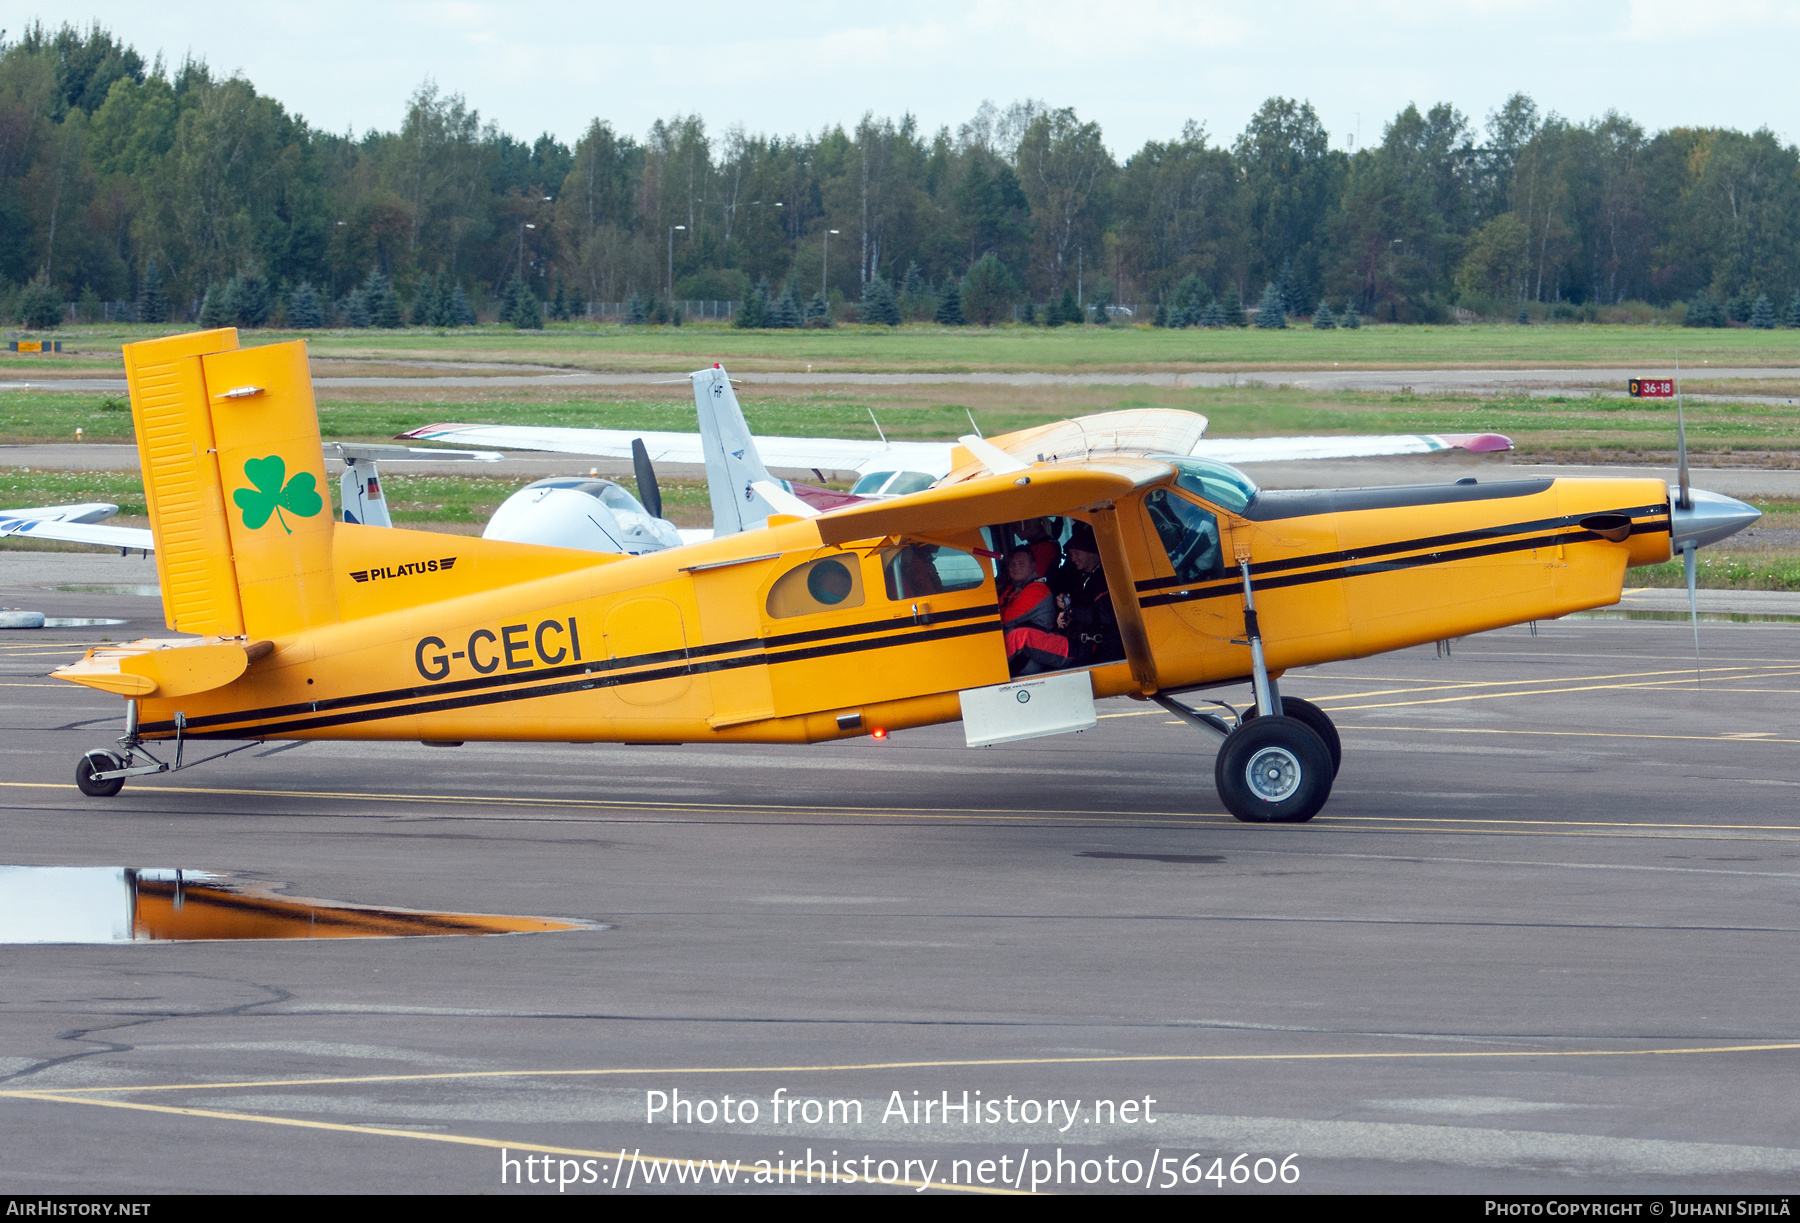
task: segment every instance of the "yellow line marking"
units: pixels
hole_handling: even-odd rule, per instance
[[[825,1073],[1009,1066],[1342,1061],[1395,1060],[1443,1060],[1493,1058],[1659,1056],[1800,1050],[1800,1042],[1636,1049],[1509,1050],[1385,1050],[1362,1052],[1102,1055],[1074,1057],[958,1059],[829,1064],[499,1070],[138,1085],[0,1090],[0,1098],[16,1097],[76,1101],[76,1097],[95,1094],[347,1085],[359,1084],[550,1077],[554,1078]]]
[[[1401,731],[1421,733],[1566,737],[1580,737],[1688,741],[1723,741],[1780,744],[1800,743],[1800,739],[1759,738],[1755,739],[1740,738],[1736,735],[1715,735],[1707,736],[1647,733],[1505,729],[1403,726],[1393,725],[1360,725],[1340,724],[1340,729],[1364,731]]]
[[[1125,818],[1148,824],[1220,827],[1274,832],[1307,828],[1316,831],[1357,831],[1341,826],[1352,822],[1381,820],[1390,823],[1546,826],[1561,829],[1602,828],[1639,828],[1662,831],[1726,832],[1731,831],[1800,832],[1800,826],[1685,824],[1651,822],[1501,819],[1333,815],[1327,825],[1286,825],[1244,824],[1225,814],[1075,810],[1015,812],[998,809],[933,809],[856,808],[729,804],[687,804],[567,799],[281,791],[223,788],[157,786],[157,793],[208,794],[265,798],[291,798],[420,804],[437,803],[526,808],[538,807],[638,811],[654,814],[723,811],[739,814],[806,815],[892,819],[954,819],[1008,821],[1080,822],[1097,817]],[[0,788],[76,789],[69,783],[0,782]],[[1572,734],[1577,732],[1491,731],[1471,729],[1456,733]],[[1415,730],[1424,728],[1386,727],[1345,727],[1349,729]],[[1561,835],[1607,835],[1566,832]]]
[[[1333,704],[1322,706],[1331,712],[1353,711],[1369,709],[1416,706],[1524,696],[1532,696],[1596,690],[1614,691],[1649,688],[1663,688],[1681,682],[1677,680],[1659,679],[1630,684],[1586,684],[1557,688],[1539,688],[1502,692],[1480,693],[1462,696],[1442,697],[1413,701],[1381,702],[1357,705],[1343,705]],[[1352,699],[1321,697],[1321,701]],[[1740,676],[1739,678],[1764,678],[1768,676]],[[1690,682],[1694,672],[1689,671]]]
[[[233,1121],[255,1123],[499,1149],[600,1159],[621,1167],[628,1158],[639,1166],[647,1163],[675,1168],[684,1164],[691,1166],[704,1161],[562,1147],[450,1134],[436,1134],[361,1125],[315,1121],[242,1112],[168,1106],[125,1101],[71,1098],[53,1093],[16,1092],[7,1094],[14,1098],[114,1108]],[[886,1187],[919,1189],[934,1188],[946,1191],[992,1195],[1027,1195],[1027,1191],[998,1187],[898,1180],[875,1182]],[[827,1182],[837,1179],[828,1173],[814,1174],[797,1169],[783,1169],[783,1175]],[[754,1176],[757,1168],[733,1160],[737,1174]],[[652,1191],[665,1188],[671,1181],[659,1180],[645,1184]]]

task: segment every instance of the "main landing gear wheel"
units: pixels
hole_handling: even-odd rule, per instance
[[[1221,747],[1215,763],[1215,781],[1220,798],[1235,817],[1244,822],[1303,822],[1315,816],[1330,794],[1333,778],[1331,755],[1321,737],[1305,722],[1290,716],[1272,716],[1246,721],[1229,735]]]
[[[125,768],[125,762],[113,752],[103,749],[94,749],[83,755],[78,761],[75,771],[76,784],[83,794],[92,797],[110,797],[119,793],[125,783],[122,777],[103,780],[96,779],[96,774]]]
[[[1290,696],[1282,696],[1283,711],[1286,716],[1306,724],[1324,743],[1330,755],[1334,779],[1341,766],[1342,749],[1340,736],[1334,723],[1324,711],[1312,703],[1301,698]],[[1241,716],[1246,722],[1259,716],[1257,708],[1253,703]]]

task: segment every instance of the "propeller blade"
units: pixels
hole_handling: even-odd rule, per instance
[[[1696,663],[1696,683],[1700,683],[1701,667],[1699,625],[1697,607],[1697,547],[1691,540],[1683,547],[1684,567],[1687,591],[1690,603],[1690,612],[1694,636]]]
[[[1690,486],[1689,468],[1685,434],[1684,414],[1679,383],[1679,363],[1677,359],[1676,368],[1676,384],[1678,439],[1678,453],[1677,458],[1679,499],[1678,508],[1688,510],[1693,508]],[[1690,552],[1690,576],[1692,574]],[[1690,590],[1693,585],[1690,577]]]
[[[655,472],[642,438],[634,438],[631,444],[635,475],[641,503],[653,518],[662,518],[662,502]]]

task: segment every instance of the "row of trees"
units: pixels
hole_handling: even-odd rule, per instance
[[[1800,152],[1769,133],[1682,127],[1651,134],[1616,112],[1583,123],[1544,113],[1525,95],[1509,97],[1479,130],[1449,104],[1400,111],[1369,148],[1337,149],[1309,104],[1272,97],[1229,142],[1195,124],[1118,160],[1093,121],[1033,101],[983,109],[955,131],[871,116],[800,138],[708,130],[698,115],[656,122],[641,142],[596,119],[575,143],[517,140],[429,81],[415,92],[397,129],[356,136],[318,131],[240,77],[218,77],[201,62],[151,63],[101,28],[32,26],[0,46],[0,294],[16,305],[34,283],[36,300],[138,299],[179,318],[256,315],[264,288],[283,312],[312,295],[330,319],[382,318],[372,276],[409,305],[423,295],[432,321],[483,315],[527,319],[577,311],[582,301],[733,299],[804,320],[816,295],[916,317],[936,317],[954,281],[965,318],[997,299],[1077,304],[1089,316],[1096,299],[1154,305],[1176,326],[1258,300],[1271,282],[1301,315],[1330,300],[1334,317],[1364,314],[1385,321],[1445,319],[1456,306],[1510,319],[1526,302],[1591,309],[1623,303],[1786,301],[1800,285]]]

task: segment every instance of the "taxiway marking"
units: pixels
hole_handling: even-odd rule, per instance
[[[1473,825],[1472,831],[1498,834],[1498,826],[1521,825],[1531,830],[1514,835],[1609,836],[1673,836],[1677,839],[1710,839],[1676,834],[1733,832],[1800,833],[1800,825],[1681,824],[1628,821],[1491,819],[1464,817],[1418,817],[1331,815],[1329,824],[1245,824],[1226,814],[1087,810],[1011,811],[999,809],[924,808],[920,809],[816,807],[730,803],[660,803],[647,801],[520,798],[501,796],[430,795],[285,791],[228,788],[157,786],[158,793],[429,804],[642,812],[653,815],[676,815],[688,811],[704,814],[723,812],[750,815],[854,817],[877,819],[1004,821],[1052,823],[1086,823],[1097,817],[1128,819],[1136,823],[1184,827],[1199,826],[1271,831],[1309,829],[1314,832],[1417,831],[1419,825]],[[72,783],[0,782],[0,788],[75,790]],[[1381,828],[1349,828],[1345,824],[1380,820]],[[1583,829],[1644,829],[1646,831],[1610,833]],[[1472,729],[1462,733],[1536,733],[1540,732],[1493,732]],[[1775,743],[1779,740],[1732,740],[1736,742]]]
[[[0,1098],[30,1098],[85,1103],[80,1097],[97,1094],[157,1092],[546,1077],[555,1078],[754,1074],[827,1073],[1006,1066],[1088,1065],[1144,1063],[1226,1063],[1403,1060],[1454,1060],[1555,1057],[1644,1057],[1791,1051],[1800,1050],[1798,1042],[1633,1049],[1386,1050],[1325,1053],[1127,1054],[1074,1057],[961,1059],[829,1064],[495,1070],[290,1079],[26,1089],[0,1089]],[[376,1130],[383,1134],[412,1132]]]
[[[515,1150],[599,1159],[621,1166],[629,1159],[637,1166],[647,1163],[675,1167],[685,1164],[691,1169],[698,1160],[645,1156],[637,1152],[604,1151],[562,1147],[451,1134],[439,1134],[342,1123],[324,1122],[251,1113],[151,1104],[129,1101],[73,1098],[49,1092],[14,1092],[5,1094],[12,1098],[105,1107],[239,1122],[417,1140],[494,1149]],[[886,1186],[993,1195],[1024,1195],[1028,1192],[1009,1188],[900,1180],[877,1182]],[[754,1175],[757,1168],[735,1161],[738,1175]],[[816,1177],[810,1171],[805,1174],[809,1180],[830,1181],[837,1179],[823,1172]],[[666,1181],[647,1186],[653,1191],[666,1185]],[[801,1174],[797,1168],[784,1173],[793,1177]]]

